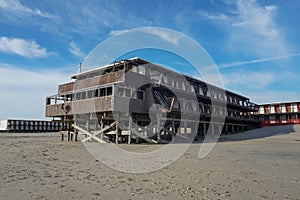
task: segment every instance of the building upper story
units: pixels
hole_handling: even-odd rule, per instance
[[[300,102],[285,102],[281,103],[272,103],[257,105],[257,112],[255,112],[255,114],[262,115],[270,115],[283,114],[287,114],[300,113]]]
[[[259,105],[257,105],[257,112],[255,112],[255,116],[256,114],[262,121],[262,126],[275,125],[298,124],[300,124],[300,104],[299,100],[294,102],[293,102],[271,103]]]
[[[149,113],[149,107],[155,102],[161,104],[168,111],[172,105],[173,110],[180,107],[187,112],[198,112],[209,115],[213,114],[218,115],[224,115],[230,118],[251,118],[257,104],[252,103],[249,98],[202,81],[149,62],[140,58],[133,58],[128,60],[122,60],[106,66],[76,74],[71,76],[73,81],[58,86],[58,94],[47,97],[46,102],[46,116],[51,117],[60,117],[66,115],[70,115],[97,112],[106,112],[121,109],[115,107],[117,101],[126,101],[131,103],[130,112],[141,113]],[[173,91],[181,95],[174,100],[174,93],[171,92]],[[196,96],[196,103],[192,96]]]

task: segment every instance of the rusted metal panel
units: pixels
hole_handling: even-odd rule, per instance
[[[47,117],[51,117],[69,115],[77,114],[92,113],[99,112],[110,111],[114,108],[112,108],[112,103],[113,97],[100,97],[98,98],[90,99],[71,102],[59,104],[51,105],[47,105],[46,108],[46,115]],[[63,109],[67,107],[65,106],[70,106],[70,111],[66,113],[65,109]]]
[[[62,104],[48,105],[46,107],[46,117],[55,117],[62,116],[66,115],[64,108],[63,110],[63,105],[65,106],[67,105],[65,104],[69,105],[70,103]]]
[[[98,85],[102,85],[106,84],[120,81],[124,81],[125,77],[125,75],[124,71],[118,71],[113,73],[107,74],[103,74],[105,75],[98,76],[91,78],[81,80],[77,80],[75,81],[74,90],[82,89],[84,88],[93,87]]]
[[[291,104],[289,103],[287,104],[286,105],[286,112],[289,112],[287,113],[291,112]]]
[[[58,94],[59,94],[71,91],[74,89],[74,82],[70,82],[68,83],[59,85],[58,88]]]
[[[275,105],[275,113],[280,113],[279,105]]]
[[[93,113],[98,112],[111,111],[112,109],[112,97],[99,97],[101,98],[88,99],[86,100],[76,101],[72,103],[72,114],[76,114]]]
[[[264,112],[265,114],[269,113],[269,105],[264,105]]]

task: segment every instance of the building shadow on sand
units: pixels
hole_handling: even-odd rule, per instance
[[[282,135],[289,134],[295,132],[299,132],[300,130],[300,125],[287,125],[283,126],[271,126],[255,129],[234,134],[228,135],[223,135],[219,138],[218,142],[229,141],[239,141],[256,139],[260,139],[264,138],[278,135]]]

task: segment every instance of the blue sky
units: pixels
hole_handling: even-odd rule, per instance
[[[226,89],[243,94],[256,103],[291,101],[300,99],[299,87],[300,83],[300,20],[299,16],[300,1],[272,0],[256,1],[252,0],[236,1],[221,0],[201,1],[85,1],[50,1],[45,0],[37,1],[0,0],[0,118],[43,118],[44,112],[45,96],[56,93],[58,84],[70,80],[70,75],[78,72],[78,65],[95,46],[109,37],[131,29],[145,27],[159,27],[171,29],[184,33],[202,45],[217,65],[223,79]],[[164,35],[165,39],[172,41],[171,35]],[[184,73],[186,68],[177,66]]]

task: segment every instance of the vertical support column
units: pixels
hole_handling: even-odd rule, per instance
[[[78,141],[78,130],[76,129],[74,129],[75,139],[75,141]]]
[[[86,120],[86,129],[89,133],[90,131],[90,120],[89,115]],[[86,136],[87,138],[87,135]]]
[[[215,126],[214,122],[213,124],[210,125],[212,125],[211,130],[211,136],[214,137]]]
[[[174,140],[174,136],[176,135],[174,135],[176,131],[175,128],[175,117],[173,114],[172,121],[172,133],[173,131],[172,136],[172,142]]]
[[[198,130],[199,122],[197,125],[197,122],[194,122],[193,124],[194,126],[195,136],[196,137],[192,139],[198,141],[199,139]]]
[[[90,129],[90,118],[89,115],[86,121],[86,128],[89,133]]]
[[[118,144],[119,140],[119,127],[117,123],[116,125],[116,132],[115,139],[115,143]]]
[[[225,124],[225,133],[227,136],[228,132],[228,126],[229,125]]]
[[[138,131],[138,121],[139,120],[135,119],[135,130]],[[140,143],[139,142],[139,138],[136,134],[136,144]]]
[[[222,133],[221,127],[220,124],[215,125],[217,126],[218,133],[217,131],[217,133],[221,135]]]
[[[157,125],[156,129],[157,137],[157,142],[160,143],[161,139],[160,131],[159,127],[160,129],[160,116],[161,115],[157,114]]]
[[[101,122],[100,129],[101,130],[103,130],[104,126],[104,121],[102,118],[100,124]],[[101,140],[105,139],[104,138],[104,132],[102,132],[100,138],[101,136]]]
[[[127,122],[129,123],[128,126],[129,131],[128,140],[128,144],[131,144],[131,137],[132,123],[132,118],[128,112],[129,121]]]
[[[184,136],[187,137],[187,121],[184,121]]]
[[[66,123],[67,129],[68,140],[69,142],[71,138],[70,137],[70,130],[69,123],[70,122]]]

